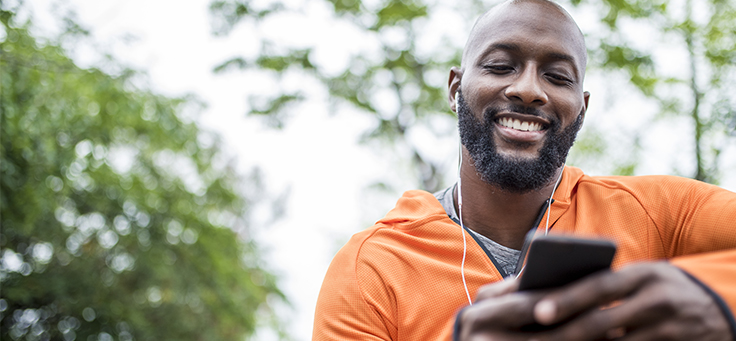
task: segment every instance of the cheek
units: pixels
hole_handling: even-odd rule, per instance
[[[465,76],[463,80],[464,84],[462,88],[465,100],[468,105],[475,110],[481,110],[500,96],[503,95],[503,89],[505,85],[501,80],[495,79],[490,79],[490,77],[486,77],[474,75],[470,75],[470,77]]]
[[[562,124],[566,126],[573,122],[583,110],[584,106],[583,96],[576,97],[578,96],[573,97],[569,93],[565,96],[561,96],[557,98],[555,107],[557,112],[561,115],[560,118]]]

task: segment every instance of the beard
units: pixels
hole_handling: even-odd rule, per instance
[[[541,189],[552,182],[557,169],[564,165],[568,153],[574,142],[582,123],[583,115],[578,115],[577,119],[567,127],[562,130],[560,122],[557,118],[543,116],[536,108],[513,105],[508,107],[506,111],[517,112],[547,118],[550,122],[544,143],[536,158],[526,158],[502,155],[498,153],[496,145],[494,141],[495,117],[503,109],[498,107],[487,108],[483,116],[483,122],[479,121],[471,111],[460,92],[457,99],[458,113],[458,127],[462,143],[468,151],[473,161],[476,171],[484,182],[496,186],[502,190],[521,194]],[[531,143],[525,142],[511,142],[520,147],[528,147]]]

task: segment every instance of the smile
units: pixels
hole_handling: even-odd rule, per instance
[[[504,117],[497,120],[498,124],[504,127],[513,129],[521,131],[539,131],[543,130],[542,124],[535,122],[520,120],[507,117]]]

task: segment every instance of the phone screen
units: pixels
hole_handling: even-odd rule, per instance
[[[526,261],[518,272],[520,273],[520,290],[535,290],[559,287],[582,278],[595,272],[609,268],[616,251],[616,246],[612,241],[601,239],[592,239],[555,235],[547,235],[534,238],[528,245]],[[525,257],[524,251],[521,257]],[[521,258],[520,263],[525,261]]]

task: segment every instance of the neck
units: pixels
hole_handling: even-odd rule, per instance
[[[462,211],[462,221],[464,225],[500,244],[515,249],[521,249],[526,233],[530,230],[543,206],[552,193],[559,175],[563,168],[558,169],[550,183],[540,189],[521,194],[508,192],[481,180],[467,154],[463,158],[460,174],[463,204]],[[454,194],[455,209],[459,213],[457,188]]]

